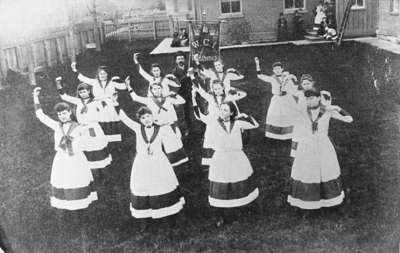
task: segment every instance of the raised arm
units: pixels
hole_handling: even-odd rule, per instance
[[[213,99],[212,95],[211,95],[202,88],[201,85],[196,85],[198,86],[193,86],[192,89],[194,90],[209,103],[212,103]],[[195,83],[195,79],[192,79],[192,83],[194,81]]]
[[[238,116],[238,117],[240,123],[240,127],[245,130],[258,128],[259,127],[259,123],[251,116],[248,116],[248,115],[244,113],[240,113]]]
[[[131,83],[129,75],[125,80],[125,83],[126,87],[128,90],[133,101],[138,102],[142,104],[147,105],[148,101],[148,98],[146,97],[142,97],[137,95],[131,86]]]
[[[170,95],[168,98],[171,102],[172,104],[177,105],[184,104],[186,103],[185,99],[181,96],[177,94],[172,94],[174,95]]]
[[[121,108],[119,115],[122,122],[136,133],[139,133],[140,128],[140,124],[134,121],[126,115],[126,114]]]
[[[328,109],[332,110],[331,113],[332,118],[334,118],[341,121],[348,123],[349,123],[353,122],[353,118],[349,113],[338,106],[329,106]]]
[[[78,73],[78,77],[79,81],[80,81],[89,85],[93,86],[97,84],[98,82],[98,80],[97,79],[93,79],[85,76],[81,73],[78,70],[76,66],[76,62],[72,62],[74,63],[71,63],[71,68],[73,72]]]
[[[240,74],[237,70],[233,68],[229,68],[228,70],[227,68],[227,73],[229,80],[236,81],[236,80],[240,80],[244,78],[244,76]]]
[[[41,107],[40,101],[39,100],[39,96],[41,88],[40,87],[36,87],[33,92],[33,97],[35,109],[35,113],[37,118],[44,124],[50,128],[51,128],[54,130],[55,130],[59,127],[59,123],[56,121],[52,119],[45,114],[44,113]]]
[[[263,80],[265,82],[272,83],[272,82],[274,79],[270,76],[262,74],[261,73],[260,63],[258,57],[256,57],[254,58],[255,62],[257,74],[257,77],[261,80]]]
[[[195,98],[197,93],[196,90],[193,89],[192,92],[192,103],[193,107],[194,115],[196,119],[201,121],[206,124],[208,124],[210,120],[210,117],[211,116],[202,114],[197,104],[197,102]]]
[[[175,87],[181,87],[181,84],[176,76],[172,74],[167,74],[163,80],[163,82],[166,82],[168,86]]]
[[[62,79],[61,77],[57,77],[55,80],[57,89],[60,96],[62,100],[63,100],[70,103],[77,105],[82,103],[80,99],[76,97],[71,96],[65,93],[65,92],[62,86]]]
[[[153,80],[153,76],[152,76],[142,68],[141,64],[139,63],[138,58],[139,53],[134,53],[133,58],[135,64],[137,65],[139,74],[145,79],[149,82],[151,83]]]

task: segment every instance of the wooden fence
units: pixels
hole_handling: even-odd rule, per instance
[[[129,22],[127,21],[116,24],[104,24],[105,36],[106,40],[125,40],[130,41],[140,39],[157,39],[171,37],[170,20],[166,18],[167,19],[157,20],[143,21]]]
[[[72,29],[69,27],[61,27],[36,36],[34,39],[9,42],[0,46],[0,87],[1,85],[1,80],[6,77],[8,70],[10,70],[29,75],[31,83],[35,86],[35,73],[49,67],[75,60],[76,55],[85,51],[88,43],[96,43],[95,34],[98,34],[99,37],[97,41],[101,43],[105,42],[104,35],[104,27],[100,26],[96,32],[93,23],[87,23],[83,24],[76,24]]]

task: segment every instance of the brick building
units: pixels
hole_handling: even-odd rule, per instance
[[[205,16],[207,20],[218,20],[223,21],[222,26],[222,40],[223,44],[229,44],[234,40],[249,42],[274,41],[277,36],[277,21],[281,12],[283,12],[288,22],[290,35],[293,29],[293,17],[296,9],[300,12],[304,20],[306,29],[311,29],[313,24],[314,15],[313,10],[318,4],[320,0],[166,0],[166,6],[167,12],[170,16],[181,17],[188,17],[200,20]],[[346,33],[346,37],[365,36],[375,35],[377,27],[378,0],[354,0]],[[334,6],[336,18],[339,27],[343,16],[345,7],[348,0],[330,0]]]

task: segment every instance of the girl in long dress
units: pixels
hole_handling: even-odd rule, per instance
[[[58,121],[52,119],[44,114],[40,104],[39,97],[41,87],[34,88],[33,96],[36,114],[37,118],[44,124],[54,131],[54,138],[56,154],[52,165],[50,182],[51,186],[51,193],[50,202],[51,206],[59,209],[72,210],[85,209],[92,203],[97,200],[97,193],[91,189],[91,183],[93,180],[89,164],[84,154],[82,145],[83,141],[84,129],[76,122],[71,119],[72,112],[68,104],[64,103],[60,103],[56,104],[55,109],[58,117]]]
[[[95,100],[100,101],[102,105],[101,109],[99,113],[99,123],[103,130],[107,138],[109,143],[117,142],[121,142],[120,122],[118,114],[115,108],[117,102],[118,90],[126,90],[126,85],[119,83],[112,80],[110,75],[106,66],[99,66],[97,69],[97,75],[94,79],[86,77],[82,73],[78,72],[77,66],[75,62],[71,64],[72,71],[78,73],[78,79],[82,82],[87,84],[91,86],[92,90]]]
[[[338,106],[329,105],[325,106],[321,104],[321,93],[315,89],[304,91],[307,106],[301,110],[296,119],[295,127],[298,134],[298,145],[295,158],[292,167],[290,183],[291,187],[288,199],[290,205],[303,209],[319,209],[323,207],[331,207],[341,204],[344,198],[344,193],[342,189],[340,177],[340,168],[335,150],[328,136],[329,124],[331,118],[339,120],[348,123],[352,122],[353,118],[345,111]]]
[[[290,107],[293,103],[293,99],[291,97],[288,93],[288,87],[284,87],[284,79],[291,74],[284,72],[283,65],[279,62],[275,62],[272,67],[274,75],[270,76],[261,74],[261,72],[259,60],[256,56],[255,60],[257,73],[257,77],[263,81],[271,84],[273,97],[271,99],[266,118],[266,122],[265,137],[278,140],[288,140],[292,138],[293,128],[292,116]]]
[[[120,111],[121,121],[136,133],[136,156],[133,163],[130,180],[131,199],[130,210],[133,217],[141,219],[148,218],[155,219],[173,215],[181,211],[185,201],[179,190],[179,184],[171,164],[162,150],[162,146],[165,140],[170,134],[171,128],[167,126],[158,126],[154,121],[152,112],[148,107],[143,107],[138,110],[137,115],[140,124],[134,121],[127,116],[123,110]]]
[[[191,89],[194,89],[201,97],[207,101],[208,105],[208,114],[213,117],[218,118],[221,105],[225,102],[233,102],[238,112],[239,111],[238,107],[235,101],[239,100],[243,98],[247,95],[244,91],[240,91],[230,90],[226,95],[223,83],[218,80],[214,80],[211,87],[213,92],[207,93],[200,85],[196,85]],[[211,144],[213,136],[211,128],[206,125],[204,136],[202,154],[202,165],[207,166],[214,153],[214,150]],[[193,84],[195,80],[194,76],[191,76]],[[199,119],[196,113],[195,116]]]
[[[112,158],[108,148],[108,142],[103,131],[98,122],[99,118],[99,113],[102,107],[101,102],[94,99],[91,87],[89,85],[82,83],[77,86],[77,97],[73,97],[65,93],[65,92],[62,86],[62,81],[61,77],[57,77],[56,83],[61,99],[76,106],[76,115],[78,123],[80,124],[83,130],[82,143],[83,141],[83,150],[91,168],[94,179],[94,183],[97,188],[98,194],[100,189],[97,187],[100,186],[99,182],[104,179],[104,169],[111,164]]]
[[[255,119],[244,114],[237,115],[237,111],[232,102],[223,103],[220,107],[220,116],[216,118],[212,116],[202,114],[196,105],[195,94],[193,90],[193,102],[200,119],[212,129],[213,137],[213,147],[215,152],[210,162],[209,175],[210,186],[209,187],[209,204],[219,209],[219,219],[216,225],[222,225],[227,220],[227,209],[248,205],[258,197],[259,193],[251,164],[249,160],[243,151],[242,136],[242,130],[253,129],[259,126]]]
[[[171,129],[169,137],[164,139],[164,147],[170,161],[173,166],[178,166],[188,161],[188,158],[184,149],[182,141],[182,135],[177,123],[178,118],[174,106],[177,105],[184,104],[185,100],[179,95],[170,95],[166,97],[163,95],[162,86],[159,82],[151,84],[151,96],[147,97],[138,96],[130,85],[130,79],[126,78],[126,84],[131,95],[132,100],[147,106],[152,112],[155,124],[168,127]]]
[[[296,119],[297,113],[307,106],[306,99],[304,95],[305,91],[315,89],[315,81],[310,74],[303,74],[300,80],[299,89],[292,89],[290,92],[293,98],[295,103],[291,107],[293,110],[293,119]],[[298,132],[295,126],[293,132],[291,148],[290,156],[294,159],[298,144]],[[331,105],[331,93],[325,90],[321,90],[321,104],[325,106]],[[286,80],[289,81],[294,82],[297,80],[294,78],[290,78]]]

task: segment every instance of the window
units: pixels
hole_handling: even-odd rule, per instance
[[[286,10],[295,9],[304,9],[305,7],[305,0],[285,0],[284,3],[284,7]]]
[[[361,9],[365,8],[365,0],[353,0],[352,10],[353,9]]]
[[[390,11],[393,13],[399,13],[400,7],[399,9],[400,5],[400,0],[391,0]]]
[[[241,7],[241,0],[221,0],[221,14],[231,14],[240,13],[242,12]]]
[[[188,10],[191,11],[193,10],[193,5],[192,0],[188,0]]]

